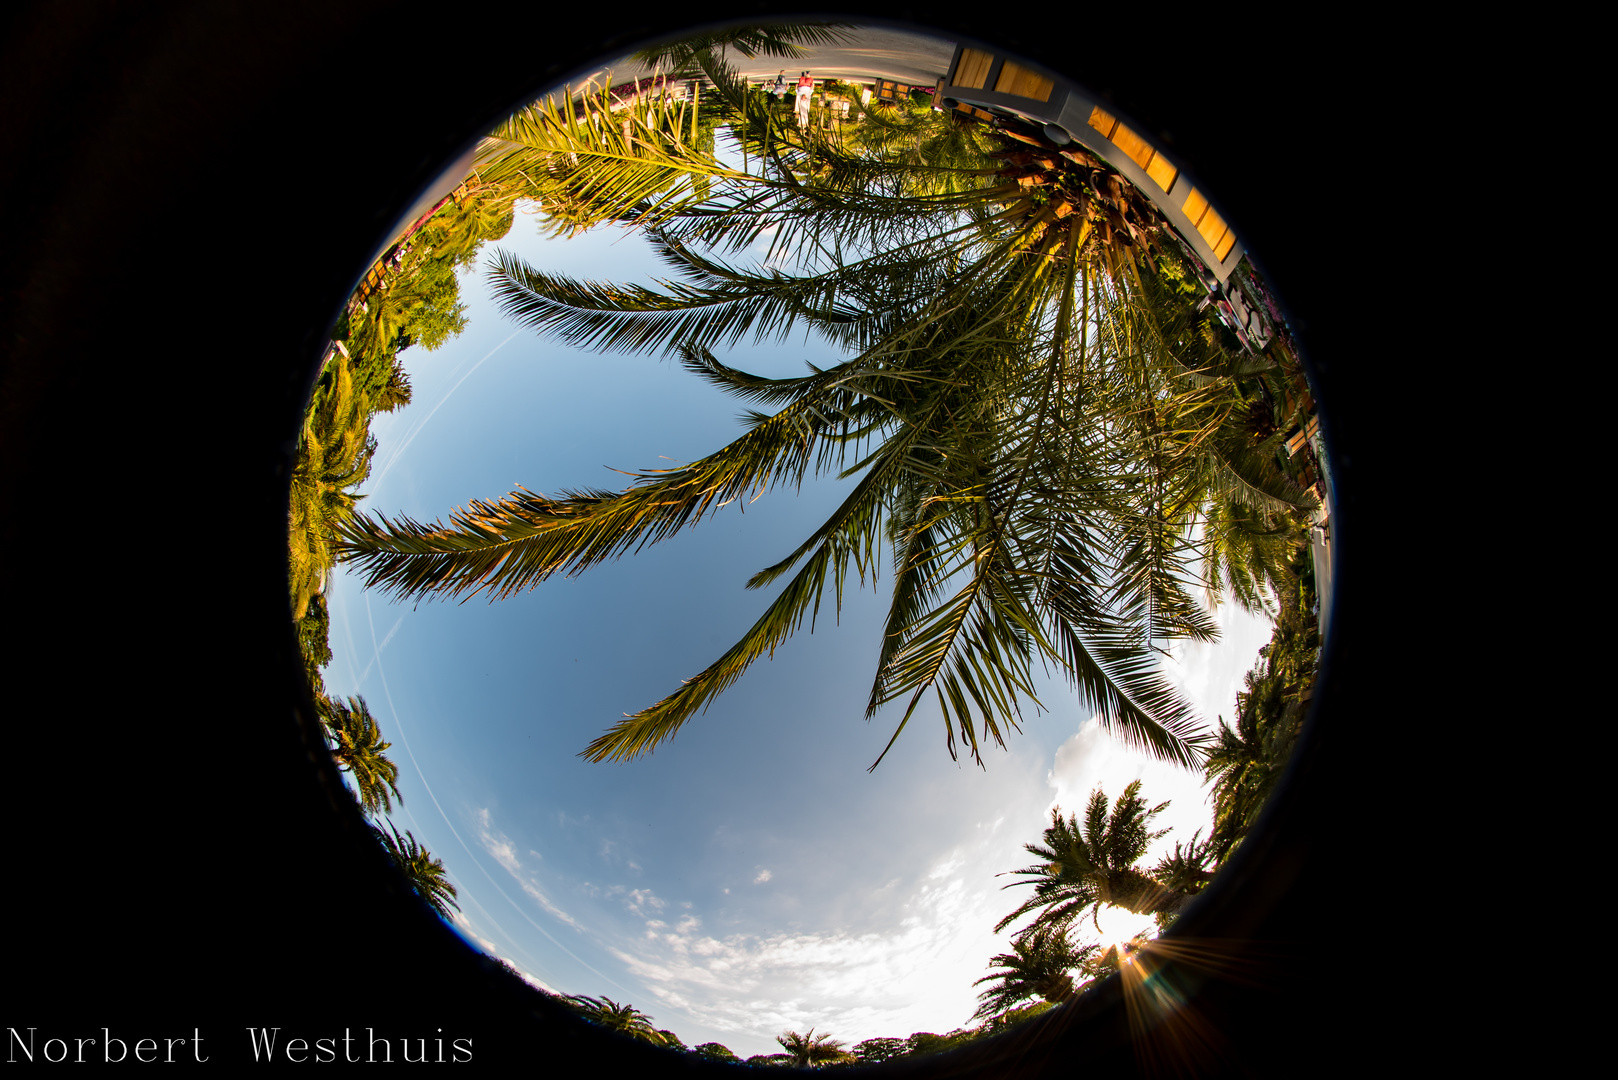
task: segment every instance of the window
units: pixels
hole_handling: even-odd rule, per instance
[[[1222,262],[1235,244],[1235,238],[1221,216],[1213,210],[1208,201],[1197,189],[1193,188],[1183,204],[1183,209],[1198,231],[1213,250],[1216,258]]]
[[[1009,60],[1005,60],[994,88],[995,92],[1042,101],[1049,101],[1054,85],[1053,80]],[[963,53],[963,66],[966,57]]]
[[[992,54],[979,50],[967,48],[962,50],[952,85],[970,89],[983,89],[994,58]]]
[[[1179,171],[1139,135],[1112,115],[1099,107],[1094,107],[1088,124],[1120,147],[1127,155],[1145,170],[1150,178],[1165,192],[1171,189]]]

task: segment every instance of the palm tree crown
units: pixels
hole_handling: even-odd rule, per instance
[[[972,1019],[979,1020],[995,1017],[1033,996],[1055,1003],[1065,1001],[1077,991],[1070,972],[1092,962],[1102,949],[1097,943],[1074,947],[1063,927],[1037,926],[1012,939],[1012,952],[997,955],[990,960],[992,971],[974,984],[991,983],[989,987],[980,993],[980,1006]]]
[[[980,1006],[973,1019],[1002,1017],[1021,1002],[1036,996],[1054,1004],[1071,999],[1114,972],[1149,940],[1148,934],[1138,935],[1128,942],[1111,944],[1104,949],[1098,942],[1075,947],[1067,930],[1059,926],[1036,924],[1012,939],[1012,953],[996,955],[991,961],[991,967],[999,966],[974,984],[990,984],[980,995]],[[1076,985],[1072,973],[1078,972],[1085,980]]]
[[[417,843],[408,830],[402,837],[390,821],[386,830],[373,824],[371,829],[388,854],[393,863],[404,875],[417,895],[447,920],[452,918],[451,909],[460,910],[455,900],[458,891],[448,880],[443,864]]]
[[[625,491],[579,490],[552,499],[526,490],[452,514],[448,524],[359,515],[344,526],[343,554],[396,597],[488,595],[497,599],[671,537],[736,499],[801,484],[810,471],[861,477],[843,504],[791,554],[752,576],[750,588],[788,581],[739,643],[664,699],[616,724],[583,752],[594,761],[647,754],[816,613],[829,584],[839,600],[849,574],[876,576],[890,549],[894,592],[866,711],[905,701],[894,739],[929,694],[942,709],[951,754],[958,735],[971,757],[1018,725],[1036,659],[1057,668],[1118,735],[1162,758],[1196,768],[1205,738],[1190,707],[1158,671],[1154,639],[1215,637],[1217,628],[1187,588],[1206,553],[1194,537],[1212,506],[1240,505],[1274,517],[1310,504],[1247,437],[1241,380],[1269,364],[1234,351],[1216,324],[1188,304],[1182,257],[1145,199],[1089,155],[1010,128],[991,141],[1001,158],[958,138],[944,166],[884,138],[859,139],[786,125],[708,50],[697,52],[743,153],[763,164],[736,170],[691,145],[696,115],[650,100],[614,112],[608,99],[539,104],[512,118],[486,152],[486,177],[532,176],[554,220],[572,230],[613,219],[641,226],[676,276],[653,287],[578,281],[501,257],[493,275],[504,310],[521,322],[581,348],[662,350],[701,378],[755,406],[745,434],[716,453],[680,468],[642,472]],[[719,361],[712,349],[816,329],[849,359],[798,378],[762,379]],[[771,253],[799,259],[792,272],[726,261],[770,231]]]
[[[335,744],[330,750],[340,767],[352,777],[358,790],[359,801],[366,813],[391,812],[393,798],[403,799],[397,787],[397,766],[384,755],[391,745],[381,738],[380,729],[362,697],[349,697],[346,702],[323,696],[318,701],[327,732]]]
[[[598,998],[582,995],[569,995],[566,1000],[593,1022],[610,1030],[661,1046],[671,1045],[667,1034],[655,1028],[650,1016],[631,1005],[618,1003],[607,997]]]
[[[1027,844],[1024,848],[1041,862],[1012,872],[1023,879],[1005,887],[1034,884],[1034,894],[998,923],[997,932],[1029,912],[1039,912],[1030,927],[1066,928],[1088,911],[1097,919],[1101,905],[1115,905],[1140,914],[1177,914],[1213,875],[1207,871],[1208,845],[1195,839],[1148,872],[1137,865],[1151,844],[1170,830],[1151,830],[1151,820],[1168,807],[1167,801],[1151,808],[1139,794],[1141,783],[1137,780],[1128,785],[1109,810],[1103,790],[1099,787],[1091,794],[1082,823],[1075,814],[1064,819],[1058,809],[1052,811],[1052,825],[1045,830],[1042,844]]]
[[[852,1061],[855,1056],[844,1049],[844,1043],[827,1035],[816,1036],[812,1027],[806,1034],[789,1031],[776,1037],[776,1041],[780,1044],[793,1065],[803,1067],[818,1067],[822,1065]]]

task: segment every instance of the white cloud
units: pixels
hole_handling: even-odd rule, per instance
[[[494,827],[488,807],[477,810],[478,838],[483,847],[517,882],[524,892],[549,914],[577,930],[584,930],[579,922],[553,902],[540,886],[534,876],[522,866],[516,854],[516,848],[510,839]]]
[[[1008,904],[992,885],[994,873],[1004,869],[1004,838],[983,837],[967,849],[951,850],[903,889],[894,881],[872,900],[881,917],[878,925],[858,930],[847,927],[755,933],[710,933],[696,914],[684,914],[672,928],[660,920],[647,920],[643,937],[609,949],[666,1009],[677,1010],[685,1016],[658,1018],[683,1033],[709,1031],[740,1053],[775,1052],[769,1036],[783,1030],[813,1027],[849,1041],[921,1030],[944,1031],[966,1022],[976,1006],[974,979],[984,973],[986,959],[1005,946],[990,930]]]
[[[1156,760],[1119,742],[1092,716],[1059,746],[1040,786],[1036,772],[1018,795],[980,814],[951,850],[932,860],[920,873],[889,874],[844,895],[838,919],[814,924],[812,912],[786,908],[812,920],[786,929],[743,932],[733,920],[682,918],[672,928],[659,919],[608,948],[668,1014],[658,1021],[702,1038],[718,1038],[741,1053],[774,1052],[768,1037],[781,1030],[814,1027],[851,1042],[874,1036],[945,1030],[967,1022],[977,1005],[975,980],[986,972],[988,957],[1005,950],[1008,937],[991,929],[1019,900],[995,876],[1026,862],[1020,844],[1038,839],[1042,805],[1080,813],[1092,790],[1100,784],[1111,802],[1136,778],[1150,804],[1170,802],[1155,824],[1173,829],[1148,852],[1148,862],[1210,824],[1211,814],[1201,774]],[[1186,650],[1178,662],[1165,662],[1166,673],[1208,719],[1230,713],[1243,674],[1270,633],[1268,624],[1227,607],[1220,612],[1226,638],[1220,646]],[[1118,941],[1152,925],[1151,919],[1110,908],[1100,915],[1100,937]],[[755,885],[771,880],[773,872],[756,867]],[[1097,933],[1087,919],[1087,937]]]
[[[627,892],[625,906],[632,912],[638,915],[646,915],[648,908],[652,911],[660,911],[666,906],[664,901],[658,897],[649,889],[635,889]],[[624,892],[623,886],[616,886],[610,891]]]

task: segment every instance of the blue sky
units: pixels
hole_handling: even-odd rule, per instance
[[[756,619],[774,593],[743,588],[749,575],[793,549],[853,482],[823,479],[728,509],[664,544],[502,602],[394,604],[339,572],[330,589],[334,659],[326,674],[330,693],[364,695],[393,746],[405,802],[393,817],[443,860],[460,893],[462,933],[545,987],[630,1001],[691,1044],[717,1039],[743,1055],[775,1051],[774,1034],[813,1027],[849,1041],[964,1025],[977,1004],[972,983],[1008,941],[990,928],[1021,899],[994,875],[1025,865],[1053,804],[1077,810],[1097,782],[1112,796],[1137,777],[1153,802],[1172,798],[1166,847],[1209,821],[1198,777],[1131,753],[1103,733],[1060,682],[1041,690],[1048,713],[1029,711],[1022,732],[985,754],[986,770],[948,757],[936,705],[922,707],[877,771],[867,773],[903,712],[892,708],[863,721],[888,582],[848,593],[839,625],[826,605],[813,636],[806,627],[648,758],[625,764],[587,764],[576,754],[616,719],[658,700],[716,658]],[[461,277],[471,326],[437,352],[405,351],[415,402],[372,423],[380,447],[362,509],[431,520],[472,499],[499,499],[519,485],[554,496],[565,488],[624,486],[616,469],[654,468],[703,456],[739,433],[739,406],[665,359],[572,351],[507,322],[494,307],[483,273],[496,246],[537,265],[597,279],[647,282],[661,270],[639,237],[609,227],[566,242],[542,240],[536,217],[519,213],[512,231]],[[1270,627],[1225,604],[1220,645],[1180,645],[1166,668],[1208,716],[1231,715],[1236,690]],[[765,374],[795,374],[838,358],[815,338],[720,353],[728,363]]]

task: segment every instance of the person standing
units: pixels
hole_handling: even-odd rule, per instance
[[[796,118],[799,126],[804,127],[808,126],[810,104],[813,88],[813,80],[807,71],[803,71],[798,81],[796,107]]]

